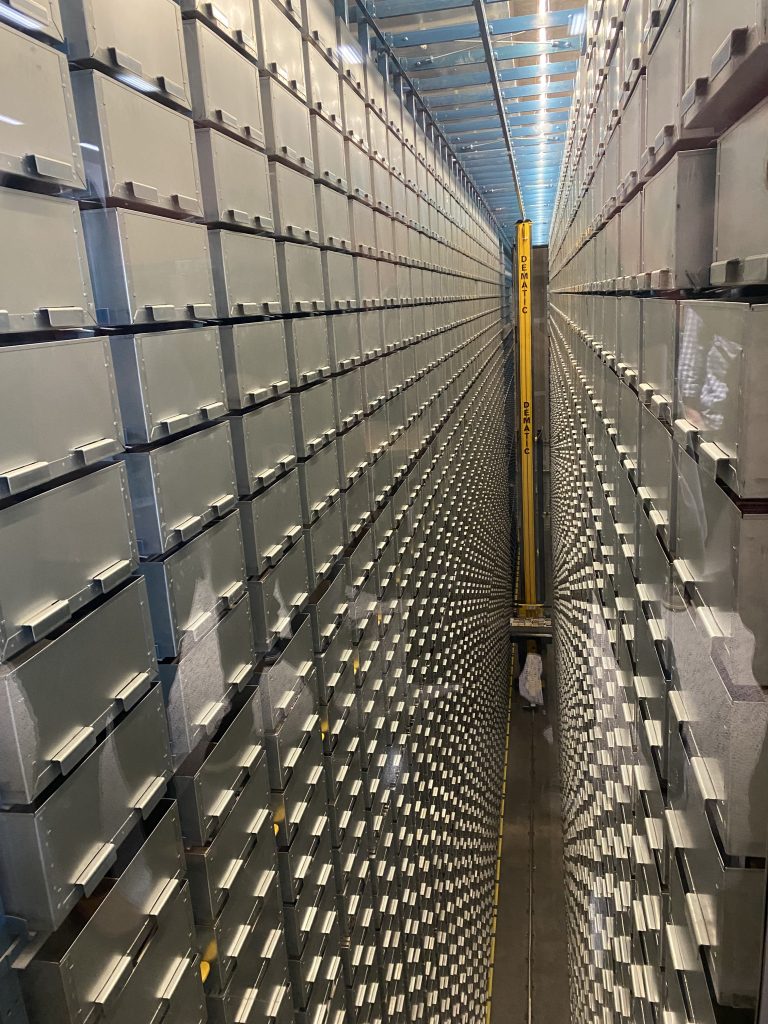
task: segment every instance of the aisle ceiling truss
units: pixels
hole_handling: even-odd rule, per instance
[[[533,221],[533,244],[540,245],[547,242],[568,124],[578,61],[583,45],[586,26],[585,8],[564,0],[358,0],[383,36],[507,236],[514,238],[514,223],[524,215]]]

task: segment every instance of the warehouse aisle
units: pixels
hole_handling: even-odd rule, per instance
[[[532,711],[515,691],[511,706],[507,785],[502,841],[499,905],[496,935],[491,1024],[562,1024],[569,1020],[566,926],[563,878],[563,855],[557,744],[553,726],[555,718],[554,691],[547,694],[545,707]]]

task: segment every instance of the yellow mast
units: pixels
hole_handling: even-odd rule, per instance
[[[532,618],[541,611],[537,599],[534,470],[533,381],[532,352],[531,271],[531,222],[526,220],[517,223],[517,257],[519,366],[521,475],[520,481],[522,528],[523,602],[520,608],[520,615]]]

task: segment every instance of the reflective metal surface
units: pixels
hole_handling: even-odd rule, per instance
[[[9,178],[0,198],[4,242],[0,294],[0,849],[0,1016],[18,1024],[310,1024],[437,1021],[485,1019],[509,656],[507,637],[511,568],[500,224],[382,50],[360,9],[338,11],[326,0],[201,3],[148,0],[125,6],[110,0],[0,0],[0,164]],[[514,65],[527,60],[530,44],[516,37]]]

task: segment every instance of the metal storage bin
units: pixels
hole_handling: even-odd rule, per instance
[[[32,813],[0,812],[0,889],[6,913],[23,918],[33,930],[50,931],[60,925],[79,898],[91,895],[117,856],[117,848],[137,821],[148,816],[162,797],[172,772],[160,688],[151,691],[64,782]]]
[[[638,588],[637,595],[659,654],[663,661],[665,669],[669,668],[668,633],[668,610],[672,593],[671,566],[668,556],[657,535],[655,528],[643,510],[642,501],[638,499],[636,514],[637,537],[635,571],[636,575],[642,582]]]
[[[752,307],[741,303],[692,301],[680,303],[675,388],[675,418],[681,421],[676,426],[693,446],[701,465],[708,465],[735,494],[747,498],[768,495],[768,473],[764,464],[765,456],[757,438],[762,435],[761,424],[766,408],[760,391],[765,377],[761,340],[765,335],[765,312],[762,306]]]
[[[366,96],[371,107],[386,123],[387,119],[387,100],[389,84],[384,78],[375,61],[375,56],[368,55],[364,60]]]
[[[640,407],[640,452],[638,482],[638,497],[649,505],[649,516],[655,529],[668,545],[670,545],[670,527],[673,519],[674,501],[674,480],[675,476],[674,449],[671,435],[663,423],[658,420],[647,407]]]
[[[205,1003],[199,972],[199,964],[195,947],[195,931],[188,890],[186,883],[157,922],[157,931],[143,950],[143,955],[128,980],[113,1013],[114,1024],[129,1024],[137,1019],[148,1020],[160,1010],[169,1022],[184,1020],[198,1022],[205,1020]]]
[[[406,212],[406,187],[399,174],[394,168],[394,164],[390,179],[392,211],[398,222],[395,230],[407,239]],[[397,243],[398,259],[407,260],[407,245]],[[391,162],[396,159],[393,155],[393,142],[390,136],[389,148]],[[375,194],[378,202],[379,193],[375,187]]]
[[[302,241],[318,244],[320,240],[314,183],[312,179],[286,164],[270,160],[270,176],[275,214],[275,234],[296,241]]]
[[[377,359],[382,355],[384,350],[384,344],[382,334],[382,321],[379,311],[374,310],[361,313],[360,318],[361,343],[364,363]]]
[[[416,340],[415,331],[414,307],[402,305],[400,309],[400,319],[403,342],[404,346],[412,344]],[[406,268],[398,267],[396,270],[396,288],[401,295],[404,302],[410,302],[410,296],[406,293],[410,292],[410,271]],[[407,277],[403,280],[401,274],[403,271]],[[404,288],[404,292],[400,290]]]
[[[748,113],[717,141],[717,174],[715,204],[715,227],[711,281],[712,285],[764,283],[768,280],[768,234],[765,229],[765,218],[768,207],[765,192],[765,166],[761,155],[768,117],[768,102],[763,102]],[[733,12],[726,7],[728,17]]]
[[[185,646],[178,660],[160,665],[159,669],[166,709],[171,750],[176,768],[206,737],[211,738],[228,712],[236,694],[242,691],[252,676],[256,657],[252,629],[251,604],[247,594],[194,644]]]
[[[385,167],[389,166],[388,133],[385,121],[369,107],[367,111],[367,132],[371,156],[378,162]]]
[[[220,0],[215,5],[204,0],[181,0],[182,12],[201,18],[222,34],[236,46],[251,56],[254,60],[258,60],[256,22],[253,4],[247,0]]]
[[[238,493],[245,497],[268,486],[271,482],[294,467],[296,459],[296,449],[292,424],[291,398],[287,396],[279,401],[262,406],[231,420],[238,486]]]
[[[117,382],[126,445],[149,444],[205,423],[212,422],[226,414],[227,406],[218,330],[213,328],[172,331],[110,337],[110,344]]]
[[[362,368],[362,379],[366,414],[378,408],[387,398],[387,388],[385,359],[377,358],[364,364]]]
[[[309,607],[309,613],[311,622],[314,650],[321,653],[326,649],[342,627],[348,611],[347,584],[346,572],[342,569],[323,587],[318,589]],[[332,695],[323,688],[318,690],[321,703],[326,704]]]
[[[639,79],[633,90],[625,100],[622,112],[622,123],[618,135],[620,139],[620,151],[618,151],[618,191],[617,198],[624,202],[628,196],[632,195],[640,180],[642,163],[645,155],[645,76]]]
[[[80,212],[75,202],[8,189],[0,189],[0,228],[4,241],[0,294],[0,330],[5,333],[57,328],[79,328],[94,327],[96,319],[83,237]]]
[[[136,580],[53,640],[45,640],[0,669],[4,709],[0,738],[2,765],[0,772],[0,797],[4,805],[31,803],[54,779],[70,774],[79,761],[95,746],[98,734],[115,718],[132,707],[149,690],[157,672],[146,591],[143,582]],[[66,685],[71,678],[79,680],[76,688]]]
[[[184,22],[184,36],[190,78],[193,116],[197,125],[208,125],[253,145],[263,146],[265,142],[265,129],[260,96],[258,70],[248,57],[236,51],[221,37],[197,19]]]
[[[275,891],[274,842],[269,821],[263,821],[254,851],[249,855],[230,890],[228,900],[216,921],[197,926],[199,946],[205,951],[215,949],[218,955],[210,961],[211,970],[206,983],[206,994],[212,997],[222,993],[236,974],[244,949],[248,942],[262,940],[271,934],[275,921],[271,910],[276,903]]]
[[[214,314],[213,293],[209,247],[206,229],[201,225],[124,209],[95,209],[84,211],[82,217],[99,322],[107,326],[124,326],[212,318]]]
[[[598,246],[602,246],[602,261],[596,267],[597,287],[612,291],[621,287],[628,290],[631,286],[627,280],[627,275],[632,275],[638,272],[641,266],[640,225],[642,195],[639,195],[616,216],[609,220],[604,229],[597,237]],[[618,279],[624,276],[623,284]]]
[[[144,91],[148,88],[164,101],[185,109],[190,109],[190,94],[182,31],[181,12],[175,0],[138,0],[116,12],[110,0],[60,0],[62,21],[70,61],[96,64],[127,83]],[[145,31],[148,24],[154,26],[151,36]]]
[[[296,876],[303,865],[302,858],[311,857],[311,849],[316,840],[316,832],[322,830],[326,796],[323,774],[322,757],[322,742],[320,730],[315,728],[319,717],[315,714],[304,721],[303,732],[299,734],[291,747],[285,744],[286,760],[292,761],[288,782],[283,790],[276,790],[274,779],[271,800],[273,815],[277,825],[278,861],[284,878],[286,858],[293,861],[293,872]],[[290,718],[276,734],[276,738],[292,724],[298,728],[301,722],[291,723]]]
[[[331,853],[327,818],[318,816],[315,827],[321,829],[320,834],[314,834],[314,843],[310,853],[306,854],[302,866],[306,873],[295,881],[300,891],[295,902],[284,903],[284,918],[286,945],[290,955],[289,966],[294,985],[294,991],[300,993],[301,1002],[306,1004],[312,989],[319,990],[322,986],[322,973],[323,953],[327,947],[336,922],[335,899],[335,888],[332,878]],[[336,930],[334,954],[338,957],[339,934]],[[284,887],[283,895],[289,895]]]
[[[375,259],[362,256],[355,256],[356,288],[359,301],[359,306],[365,309],[370,309],[380,306],[382,302],[379,278],[379,266],[385,266]]]
[[[289,847],[295,834],[298,821],[303,819],[309,824],[311,816],[310,806],[322,789],[322,749],[314,687],[301,683],[293,693],[290,711],[266,738],[273,812],[282,807],[294,811],[298,820],[294,819],[292,814],[282,817],[277,813],[276,819],[280,827],[277,844],[283,848]],[[305,835],[290,849],[290,860],[299,846],[309,847],[313,837]],[[302,661],[307,635],[303,631],[308,621],[305,616],[298,631],[304,635],[298,650]]]
[[[359,423],[344,434],[338,437],[336,446],[338,455],[341,489],[346,490],[365,470],[368,464],[367,445],[367,436],[365,423]]]
[[[138,560],[124,467],[111,466],[0,510],[0,553],[4,571],[0,580],[0,660],[5,660],[64,625],[75,612],[97,598],[108,593],[130,576]]]
[[[350,85],[349,81],[345,76],[343,80],[341,94],[344,118],[344,133],[347,138],[362,149],[367,151],[369,147],[365,100],[355,88]]]
[[[371,164],[373,196],[373,203],[375,207],[389,214],[393,214],[393,189],[391,172],[386,167],[374,160]]]
[[[146,581],[158,657],[165,659],[178,657],[184,646],[195,641],[209,631],[221,613],[232,608],[245,593],[245,565],[239,515],[233,513],[163,560],[144,563],[139,568]]]
[[[261,94],[264,111],[265,138],[267,151],[270,156],[294,165],[310,174],[314,173],[314,164],[308,111],[302,100],[272,78],[261,78]]]
[[[323,250],[321,256],[326,308],[331,311],[355,309],[359,306],[355,272],[355,257],[339,252]]]
[[[4,428],[0,442],[0,496],[15,495],[122,451],[122,427],[110,354],[106,338],[89,338],[0,348],[0,403]]]
[[[261,50],[263,67],[276,77],[282,85],[296,93],[302,100],[306,100],[307,92],[305,73],[302,33],[300,25],[286,14],[280,5],[269,0],[262,0],[256,7],[259,20]]]
[[[659,34],[649,58],[646,76],[646,160],[656,158],[677,141],[680,130],[680,104],[685,85],[684,78],[685,72],[684,59],[687,3],[672,6],[670,15]]]
[[[283,320],[236,324],[219,328],[228,402],[231,409],[244,410],[284,394],[289,390],[289,374]]]
[[[240,503],[240,512],[242,519],[247,576],[258,576],[277,563],[286,551],[302,536],[302,520],[298,473],[294,470],[251,499]]]
[[[254,777],[248,779],[238,791],[226,815],[206,845],[187,846],[185,853],[195,914],[198,921],[211,922],[218,917],[249,860],[249,855],[255,850],[259,856],[259,839],[266,822],[271,822],[264,776],[265,761],[260,758],[255,767]],[[271,850],[274,865],[274,846]],[[184,775],[185,766],[179,770]],[[258,704],[258,691],[255,697]]]
[[[222,828],[245,786],[254,783],[257,791],[260,785],[266,807],[268,783],[263,737],[263,718],[259,690],[251,687],[246,693],[246,700],[231,722],[210,743],[199,746],[177,771],[173,781],[173,792],[177,800],[183,837],[190,846],[204,846]],[[201,907],[196,907],[202,919],[206,916]],[[261,815],[264,827],[268,815]]]
[[[85,188],[85,176],[82,157],[78,143],[77,127],[66,58],[63,54],[0,22],[0,90],[4,96],[13,97],[13,114],[0,123],[0,170],[5,173],[50,185],[62,185],[77,188]],[[35,69],[34,88],[30,87],[27,68],[32,64]],[[46,17],[44,5],[36,5],[35,13]],[[0,19],[4,12],[0,4]]]
[[[257,1015],[279,1024],[290,1024],[293,1019],[293,1006],[282,932],[275,917],[275,925],[267,934],[266,938],[261,934],[253,935],[238,958],[239,967],[224,993],[207,999],[210,1024],[237,1024],[244,1004]]]
[[[273,239],[237,231],[213,230],[208,232],[217,314],[221,319],[275,314],[280,312],[281,305],[276,254],[276,244]]]
[[[317,47],[311,45],[306,48],[306,54],[308,77],[308,104],[310,108],[323,116],[336,126],[341,128],[342,116],[339,75],[338,70]]]
[[[338,375],[333,379],[334,399],[337,432],[341,433],[352,426],[362,418],[365,412],[365,404],[363,386],[363,368],[356,368],[346,373]]]
[[[674,301],[663,299],[643,299],[642,304],[642,325],[639,385],[638,390],[641,402],[652,403],[657,415],[668,418],[671,411],[675,372],[678,304]]]
[[[370,156],[366,152],[358,147],[351,141],[347,139],[344,143],[344,147],[349,194],[364,203],[371,204],[373,196],[373,183]]]
[[[267,157],[264,154],[230,136],[209,128],[200,128],[195,133],[202,190],[204,215],[207,223],[241,227],[271,233],[274,225]]]
[[[708,802],[720,842],[728,855],[762,857],[764,824],[768,817],[768,807],[760,787],[755,785],[760,773],[760,761],[768,723],[765,693],[752,674],[743,645],[749,646],[745,637],[736,645],[722,637],[707,610],[681,599],[671,614],[670,632],[675,664],[674,690],[670,695],[670,704],[675,710],[668,716],[671,731],[683,730],[686,736],[692,738],[693,760],[696,776],[705,787],[704,798]]]
[[[124,457],[133,508],[140,554],[144,557],[157,556],[192,538],[209,523],[232,510],[236,503],[236,485],[229,424],[225,422],[182,438],[150,451],[129,453]]]
[[[340,373],[357,365],[361,361],[359,322],[357,313],[344,316],[331,316],[327,318],[331,367],[331,372],[335,374]]]
[[[375,210],[373,214],[376,244],[377,253],[378,257],[392,261],[395,257],[394,222],[387,213]],[[384,295],[385,298],[389,296]]]
[[[624,296],[618,299],[618,350],[616,354],[616,370],[619,376],[629,383],[635,382],[639,371],[640,361],[641,314],[641,300],[628,296]]]
[[[316,656],[320,697],[327,702],[333,699],[336,690],[342,686],[342,682],[348,675],[350,685],[354,690],[353,650],[349,620],[343,614],[339,627],[333,626],[334,631],[330,639],[326,639],[327,634],[322,631],[316,635],[316,645],[323,649]],[[341,574],[345,579],[345,586],[349,587],[346,581],[346,570]]]
[[[405,373],[403,354],[401,350],[395,349],[383,357],[381,361],[384,365],[388,398],[391,399],[400,393],[404,385]],[[390,342],[386,342],[386,346],[389,350],[394,343]]]
[[[733,865],[726,861],[718,847],[707,817],[705,802],[711,792],[701,771],[702,765],[690,758],[679,729],[671,732],[669,757],[670,771],[665,836],[669,859],[670,900],[673,906],[677,900],[676,887],[681,885],[676,850],[682,859],[687,873],[689,891],[684,897],[684,920],[702,921],[705,906],[707,913],[705,932],[695,934],[699,953],[707,964],[717,1001],[722,1004],[749,1004],[757,999],[761,966],[760,950],[763,927],[761,908],[764,874],[762,870]]]
[[[709,11],[690,1],[687,5],[687,23],[685,91],[682,101],[684,123],[693,127],[704,125],[718,130],[733,123],[735,114],[742,108],[747,97],[752,97],[765,86],[766,12],[764,0],[740,0],[736,4],[720,6]]]
[[[333,248],[349,251],[352,245],[351,238],[351,227],[349,217],[349,206],[346,196],[334,189],[316,184],[316,193],[320,232],[320,244]]]
[[[372,518],[371,508],[372,504],[368,474],[364,473],[342,494],[342,512],[346,539],[348,543],[353,543],[370,522]]]
[[[301,391],[294,393],[291,397],[293,408],[294,428],[296,440],[296,451],[299,458],[307,458],[331,441],[336,436],[333,397],[333,382],[328,380]]]
[[[278,271],[282,301],[282,307],[285,313],[317,312],[325,309],[325,295],[320,251],[317,247],[288,242],[277,242]]]
[[[399,306],[402,299],[397,289],[397,267],[393,264],[380,259],[379,264],[379,289],[381,296],[381,301],[382,305],[392,306],[396,305]]]
[[[328,60],[338,67],[336,15],[333,4],[327,0],[305,0],[302,4],[302,23],[307,39],[313,43]]]
[[[28,1008],[34,1021],[53,1021],[64,1024],[98,1015],[104,1007],[123,1019],[128,1001],[145,1020],[143,1003],[157,991],[156,1000],[166,999],[175,1009],[179,990],[175,971],[171,971],[168,987],[148,986],[146,993],[136,993],[138,980],[147,981],[146,971],[138,971],[130,950],[144,940],[148,961],[159,965],[165,975],[169,970],[167,955],[175,955],[175,966],[194,965],[194,939],[188,892],[184,879],[185,867],[176,807],[169,803],[164,815],[138,849],[127,851],[128,863],[107,878],[111,888],[82,930],[73,930],[73,935],[43,944],[20,975]],[[199,1013],[204,1013],[202,987],[197,975],[195,1004]]]
[[[258,651],[269,651],[280,637],[289,635],[291,620],[306,607],[309,596],[309,585],[304,547],[303,542],[294,545],[278,563],[258,580],[249,580],[248,587],[252,604],[254,633]]]
[[[674,526],[674,573],[679,582],[707,608],[715,625],[722,635],[731,639],[731,650],[751,653],[751,673],[762,686],[768,679],[768,662],[766,658],[766,622],[768,615],[762,584],[765,577],[765,542],[768,519],[764,514],[740,510],[710,474],[680,450],[677,457],[677,497]]]
[[[329,352],[327,317],[322,316],[290,319],[285,321],[286,336],[291,385],[295,387],[306,385],[329,375],[331,370]]]
[[[618,154],[618,197],[623,201],[636,188],[640,178],[640,171],[645,153],[645,76],[641,76],[630,93],[626,95],[622,112],[622,121],[618,136],[620,143]]]
[[[303,722],[309,714],[314,722],[315,701],[314,696],[314,667],[311,622],[306,618],[274,662],[265,667],[260,674],[258,688],[262,704],[265,727],[273,731],[278,730],[287,717],[295,718],[297,722]],[[274,758],[274,740],[269,740],[273,748],[272,753]]]
[[[401,348],[409,339],[405,338],[402,323],[400,307],[394,307],[382,310],[381,319],[384,351],[388,353]],[[398,358],[402,372],[403,357],[401,352]],[[402,383],[404,378],[399,376],[398,383]]]
[[[375,416],[381,431],[381,439],[373,432],[370,420],[375,418],[369,418],[369,453],[373,461],[369,473],[373,502],[375,508],[382,508],[386,503],[395,485],[394,472],[391,452],[387,450],[383,439],[388,433],[388,422],[385,415],[387,409],[383,409]]]
[[[337,444],[333,441],[309,458],[299,463],[298,469],[303,523],[308,526],[332,504],[339,496]]]
[[[73,73],[72,79],[89,196],[103,201],[112,199],[173,212],[188,217],[202,216],[201,187],[196,157],[194,125],[186,115],[162,105],[121,83],[95,71],[84,70]]]
[[[259,777],[247,783],[237,798],[225,826],[206,849],[187,852],[190,872],[190,888],[193,893],[197,918],[206,922],[198,925],[198,937],[203,950],[218,952],[207,987],[209,1011],[222,986],[231,986],[243,965],[243,950],[254,941],[260,942],[279,920],[279,910],[271,816],[266,806],[263,757],[260,761]],[[251,982],[257,980],[258,974],[250,974]],[[220,907],[220,911],[214,921],[214,911]]]
[[[617,422],[617,451],[620,457],[625,460],[624,465],[628,472],[636,472],[639,449],[639,405],[637,396],[633,390],[626,385],[622,384],[619,389],[619,400]]]
[[[714,208],[716,154],[711,149],[679,153],[646,184],[643,195],[643,269],[646,283],[656,290],[672,290],[704,286],[708,283],[714,226],[711,212]]]
[[[339,131],[317,114],[312,114],[310,121],[314,171],[317,180],[346,193],[348,185],[343,136]]]
[[[329,575],[345,548],[343,524],[340,504],[336,503],[329,508],[306,530],[307,538],[307,556],[310,584],[314,588]]]
[[[0,0],[0,20],[6,21],[13,25],[22,24],[27,31],[41,34],[61,44],[64,40],[64,36],[62,27],[59,0],[43,0],[33,8],[21,4],[16,0]]]
[[[363,255],[376,256],[377,252],[373,210],[367,205],[354,199],[350,199],[349,205],[353,244],[354,251]]]

